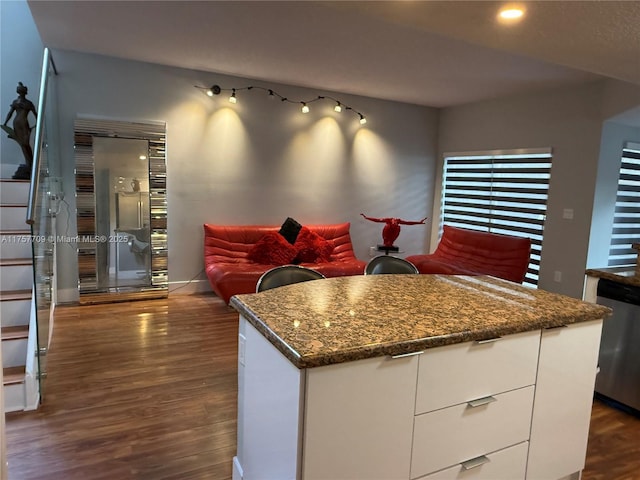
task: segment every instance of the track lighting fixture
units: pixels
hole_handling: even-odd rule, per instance
[[[218,85],[214,85],[210,87],[194,86],[197,88],[204,91],[205,94],[210,97],[221,94],[222,91],[232,91],[228,101],[234,104],[237,103],[237,91],[258,89],[267,92],[269,99],[279,98],[281,102],[296,103],[302,105],[301,110],[304,114],[311,112],[308,104],[321,100],[328,100],[335,103],[333,108],[335,112],[340,113],[344,110],[351,111],[358,115],[360,124],[363,125],[367,123],[365,116],[351,107],[332,97],[328,96],[318,96],[310,100],[302,101],[292,100],[281,95],[272,89],[256,86],[252,86],[236,88],[222,88]]]

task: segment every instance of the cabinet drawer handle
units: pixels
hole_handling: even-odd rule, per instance
[[[402,354],[392,355],[391,358],[394,359],[403,358],[418,355],[419,355],[425,352],[423,351],[415,351],[417,352],[413,352]]]
[[[476,340],[475,343],[479,345],[484,344],[495,342],[501,339],[503,337],[496,337],[492,338],[479,340]]]
[[[488,397],[484,397],[469,401],[467,403],[469,407],[473,408],[488,404],[497,401],[496,397],[490,396],[486,396]]]
[[[461,463],[462,468],[465,470],[469,470],[490,462],[489,458],[483,455],[478,457],[477,457]]]

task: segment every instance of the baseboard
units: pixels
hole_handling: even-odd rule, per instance
[[[580,472],[576,472],[570,475],[563,477],[557,480],[579,480],[581,477],[581,470]]]
[[[236,455],[235,457],[234,455],[233,460],[232,480],[243,480],[243,471],[238,459]]]
[[[37,410],[39,406],[40,397],[39,390],[38,379],[28,372],[25,376],[25,380],[24,385],[25,389],[24,410],[27,411],[33,410]]]
[[[203,293],[212,292],[208,279],[197,279],[199,280],[169,282],[169,295]],[[77,288],[69,288],[67,289],[58,289],[57,294],[57,304],[71,304],[79,302],[79,294]]]
[[[64,289],[58,288],[56,300],[57,304],[62,304],[77,303],[79,300],[79,293],[77,287],[75,288],[68,288]]]
[[[211,288],[209,283],[207,279],[197,279],[199,280],[183,281],[169,282],[169,294],[172,295],[187,294],[202,293],[211,292]]]
[[[22,411],[25,409],[25,387],[24,383],[15,383],[17,384],[6,385],[3,387],[4,407],[4,413]]]

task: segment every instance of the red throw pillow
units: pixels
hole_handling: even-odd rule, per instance
[[[266,234],[257,242],[250,249],[247,254],[247,258],[251,261],[262,264],[273,265],[283,265],[292,263],[297,254],[297,249],[292,245],[282,236],[276,232],[271,232]]]
[[[297,250],[296,262],[301,263],[320,263],[329,261],[333,248],[333,244],[306,227],[302,227],[296,239],[294,246]]]

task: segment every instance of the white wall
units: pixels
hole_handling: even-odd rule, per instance
[[[640,144],[640,127],[619,124],[612,121],[606,121],[603,128],[598,167],[598,181],[594,195],[594,202],[587,263],[587,268],[601,268],[607,266],[609,249],[611,239],[617,192],[617,186],[621,161],[622,148],[626,142],[633,141]]]
[[[605,82],[603,93],[602,118],[615,121],[620,124],[632,124],[636,126],[640,126],[640,89],[638,85],[611,79]]]
[[[601,268],[607,265],[609,247],[612,229],[622,148],[627,141],[640,142],[640,86],[614,80],[609,80],[604,83],[602,107],[602,117],[604,121],[598,166],[598,180],[594,194],[594,203],[587,263],[587,268]]]
[[[59,74],[57,79],[62,167],[62,173],[72,216],[66,234],[75,235],[73,159],[73,123],[77,114],[137,121],[161,121],[167,123],[169,266],[170,290],[197,276],[201,288],[209,289],[203,275],[203,223],[236,224],[281,224],[288,215],[304,224],[350,222],[356,255],[363,259],[368,258],[368,247],[381,242],[382,225],[366,221],[359,216],[360,211],[375,217],[392,216],[415,221],[431,214],[434,181],[437,110],[424,107],[282,85],[266,84],[245,79],[71,52],[53,51]],[[230,105],[225,94],[210,99],[193,85],[211,86],[215,83],[227,88],[258,85],[273,89],[287,97],[301,100],[330,95],[364,113],[369,122],[362,128],[353,112],[334,113],[332,103],[313,102],[309,115],[300,114],[300,106],[269,99],[267,94],[255,90],[238,92],[238,104]],[[61,246],[59,281],[63,301],[75,300],[77,282],[75,249]],[[398,242],[407,255],[421,252],[431,232],[428,225],[404,226]],[[63,210],[61,224],[67,223]]]
[[[553,147],[553,159],[539,283],[540,288],[576,297],[581,297],[587,258],[593,204],[600,154],[601,130],[607,115],[619,113],[637,98],[640,87],[613,81],[601,81],[576,87],[563,88],[515,97],[507,97],[443,110],[439,128],[439,146],[438,176],[442,168],[442,152],[541,147]],[[574,210],[574,219],[563,219],[563,211],[566,207]],[[554,271],[560,271],[563,280],[559,283],[554,281]],[[440,195],[438,185],[436,195]]]
[[[0,121],[4,123],[12,102],[17,98],[16,87],[20,81],[29,88],[27,98],[37,106],[38,102],[42,60],[44,48],[26,2],[22,0],[14,1],[1,0],[0,6]],[[2,166],[0,176],[4,178],[9,177],[15,172],[17,165],[25,161],[18,143],[8,138],[4,131],[0,131],[0,162]],[[31,125],[35,125],[35,118],[30,114]],[[7,125],[12,126],[13,118]]]

